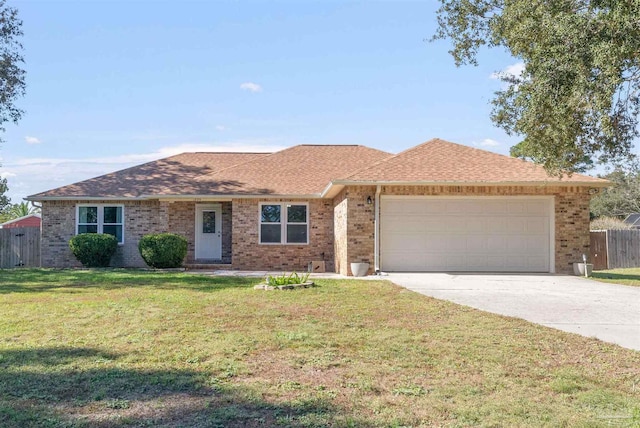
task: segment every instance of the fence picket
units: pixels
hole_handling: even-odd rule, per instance
[[[40,267],[40,229],[35,227],[29,227],[27,228],[12,228],[0,229],[0,268],[5,269],[19,267]]]
[[[606,240],[602,238],[603,231],[591,231],[591,260],[593,261],[595,269],[612,269],[619,268],[640,267],[640,230],[630,229],[632,230],[606,230]],[[606,264],[601,260],[602,254],[606,254]]]

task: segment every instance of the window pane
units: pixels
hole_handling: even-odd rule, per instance
[[[78,228],[78,234],[87,233],[97,233],[97,225],[79,225]]]
[[[279,225],[261,224],[261,243],[281,243],[281,226]]]
[[[118,225],[105,225],[103,228],[103,233],[112,235],[116,237],[118,241],[119,242],[123,242],[122,239],[122,226]]]
[[[263,205],[261,212],[261,222],[266,223],[279,223],[281,220],[280,212],[281,210],[281,205]]]
[[[104,207],[104,223],[122,223],[122,207]]]
[[[307,215],[307,207],[304,205],[289,205],[287,208],[287,212],[288,222],[293,223],[306,223]]]
[[[291,224],[287,226],[287,243],[307,243],[307,225],[297,225]]]
[[[98,220],[98,207],[79,207],[79,216],[78,223],[88,223],[97,224]]]
[[[215,221],[216,214],[215,211],[204,211],[203,214],[203,233],[215,233],[216,228]]]

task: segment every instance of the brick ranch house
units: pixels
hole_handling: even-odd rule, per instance
[[[572,262],[581,261],[589,246],[589,202],[591,195],[609,183],[605,180],[578,174],[560,179],[548,176],[542,167],[524,161],[461,145],[435,139],[395,155],[359,145],[300,145],[273,153],[184,153],[30,196],[26,199],[42,203],[42,228],[41,265],[47,267],[79,266],[68,247],[69,238],[80,232],[113,233],[121,243],[112,261],[113,266],[132,267],[145,266],[137,248],[139,239],[147,233],[172,232],[184,236],[188,242],[187,265],[203,265],[220,269],[304,271],[310,261],[324,261],[327,270],[350,275],[350,262],[369,262],[371,274],[375,271],[423,271],[572,272]]]

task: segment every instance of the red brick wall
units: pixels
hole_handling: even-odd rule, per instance
[[[91,204],[124,205],[124,244],[118,246],[117,250],[111,261],[111,266],[134,267],[142,267],[146,266],[139,254],[138,245],[139,240],[144,234],[164,232],[166,228],[158,201],[43,201],[42,216],[41,266],[46,267],[55,267],[60,268],[81,266],[68,247],[68,241],[75,235],[76,215],[76,204]]]
[[[290,199],[239,199],[233,201],[233,236],[232,240],[233,260],[233,268],[245,270],[264,270],[307,271],[309,261],[324,260],[328,271],[333,271],[334,252],[333,241],[333,205],[331,200],[314,199],[301,202],[308,202],[309,232],[309,245],[267,245],[259,244],[259,202],[290,202]]]

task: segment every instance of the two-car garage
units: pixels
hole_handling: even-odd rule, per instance
[[[380,220],[379,231],[380,269],[384,271],[536,272],[554,272],[554,238],[554,209],[552,196],[446,197],[381,195],[380,200]]]

